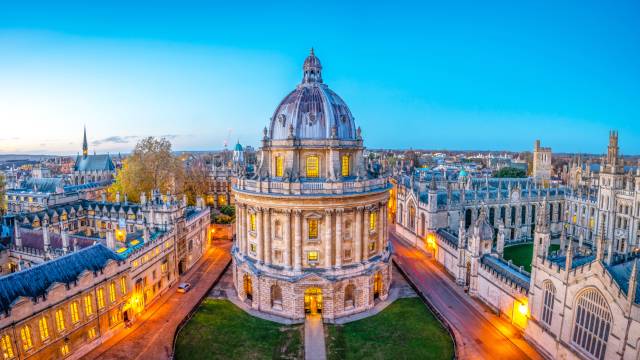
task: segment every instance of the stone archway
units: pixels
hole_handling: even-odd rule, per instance
[[[250,301],[252,301],[253,295],[253,288],[252,283],[251,276],[247,274],[246,273],[243,277],[243,287],[245,294],[245,298]]]
[[[378,271],[374,276],[373,292],[373,296],[374,300],[376,300],[380,298],[382,292],[383,286],[383,282],[382,275],[380,271]]]
[[[317,287],[312,287],[305,290],[304,295],[304,303],[305,313],[310,314],[317,314],[322,313],[323,304],[322,289]]]

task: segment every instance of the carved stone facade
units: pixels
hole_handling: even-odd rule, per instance
[[[233,249],[233,276],[238,296],[256,310],[296,320],[303,319],[308,312],[320,312],[326,321],[371,309],[376,301],[387,297],[391,276],[387,231],[387,212],[390,184],[386,178],[377,178],[365,170],[362,139],[344,102],[322,83],[320,62],[312,53],[305,62],[303,83],[282,102],[275,113],[269,130],[265,129],[256,175],[250,179],[240,176],[233,189],[237,212],[237,237]],[[277,129],[289,126],[288,132]],[[292,97],[300,101],[289,102]]]

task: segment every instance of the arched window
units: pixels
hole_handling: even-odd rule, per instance
[[[423,212],[420,216],[420,223],[421,235],[424,236],[426,231],[425,232],[426,225],[426,221],[424,213]]]
[[[551,281],[545,281],[543,285],[543,300],[542,317],[542,321],[549,326],[551,326],[553,314],[554,301],[556,289]]]
[[[398,217],[399,216],[398,222],[401,224],[403,224],[403,206],[404,205],[400,204],[399,205]]]
[[[282,156],[276,156],[275,161],[275,176],[278,177],[283,177],[284,173],[284,160]]]
[[[282,291],[279,285],[273,285],[271,288],[271,307],[277,310],[282,310]]]
[[[307,156],[306,161],[306,177],[312,178],[316,178],[319,177],[319,160],[318,156],[314,155],[310,155],[312,156]]]
[[[414,205],[412,203],[409,207],[409,226],[413,231],[415,228],[415,222],[416,210]]]
[[[605,359],[606,348],[611,327],[612,317],[605,299],[596,289],[591,288],[581,293],[577,299],[575,308],[572,340],[572,344],[596,359]]]
[[[354,296],[355,291],[355,287],[353,284],[349,284],[345,287],[344,302],[344,308],[346,309],[355,307],[355,294]]]
[[[344,177],[348,177],[350,174],[350,159],[349,155],[343,155],[341,159],[341,175]]]

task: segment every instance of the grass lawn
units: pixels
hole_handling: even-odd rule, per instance
[[[338,359],[452,359],[454,354],[453,343],[447,331],[422,302],[419,298],[404,298],[396,301],[380,313],[374,316],[342,325],[325,325],[327,352],[327,358],[331,360]]]
[[[505,247],[504,252],[504,258],[507,260],[512,260],[513,264],[517,266],[523,266],[526,271],[531,272],[531,263],[533,252],[533,243],[527,243],[525,244],[516,245]],[[551,252],[559,249],[559,244],[551,244],[549,251]]]
[[[303,325],[287,326],[253,317],[243,311],[227,300],[206,299],[178,335],[176,343],[175,359],[300,359],[304,358],[303,337]]]

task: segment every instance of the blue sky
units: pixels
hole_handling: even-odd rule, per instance
[[[220,149],[226,138],[255,146],[279,101],[301,80],[301,65],[312,45],[324,65],[323,78],[349,104],[368,147],[454,149],[530,150],[536,137],[556,151],[603,153],[609,128],[619,129],[622,153],[640,154],[640,3],[636,1],[578,1],[492,2],[458,1],[445,5],[426,2],[347,2],[343,1],[303,2],[143,2],[107,1],[49,2],[17,1],[0,3],[0,153],[77,153],[81,144],[82,126],[86,124],[92,148],[99,152],[129,151],[139,136],[169,136],[178,150]]]

